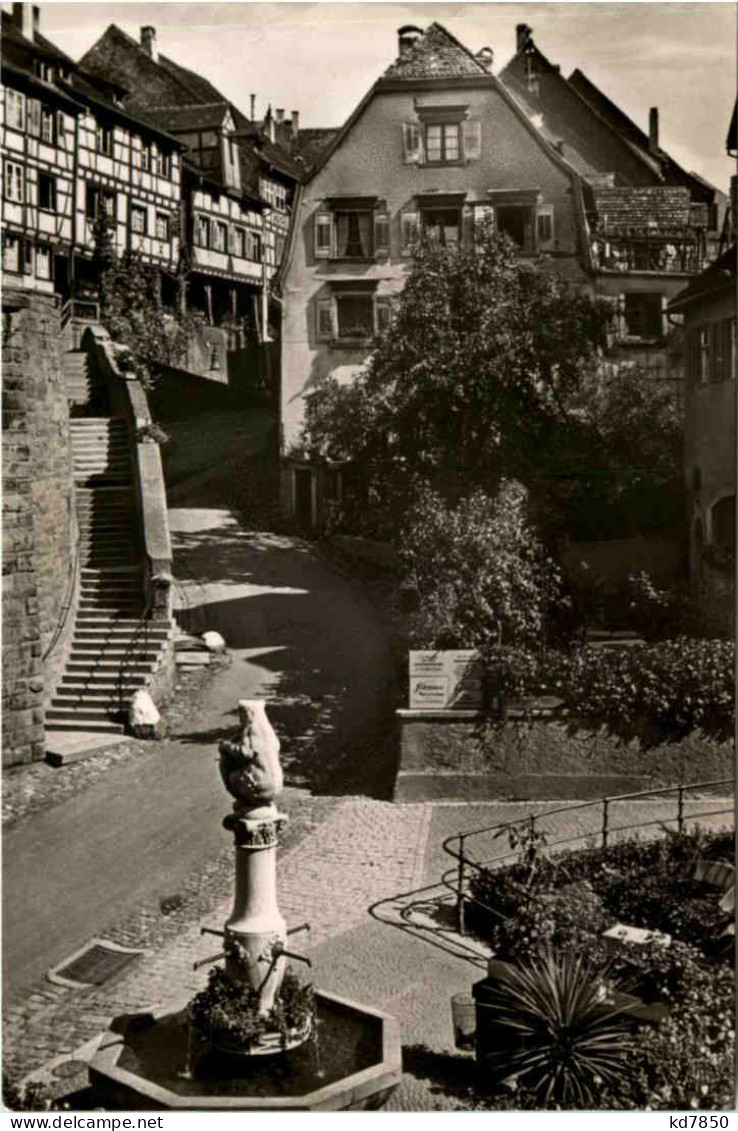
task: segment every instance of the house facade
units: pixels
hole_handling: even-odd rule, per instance
[[[686,346],[685,426],[684,470],[689,530],[689,564],[693,593],[712,628],[730,637],[735,632],[736,433],[736,381],[738,377],[736,339],[736,266],[735,211],[738,200],[738,177],[732,177],[731,208],[726,231],[730,245],[719,258],[677,295],[670,305],[670,311],[683,317]],[[738,151],[735,110],[725,146],[729,155],[735,157]]]
[[[119,88],[87,75],[39,33],[37,8],[15,3],[12,15],[3,11],[2,94],[0,101],[0,152],[3,164],[3,286],[59,295],[63,301],[81,295],[93,281],[94,224],[103,211],[113,219],[113,239],[120,254],[135,246],[147,261],[173,274],[180,258],[181,146],[172,136],[127,114],[119,104]]]
[[[500,74],[501,81],[540,128],[546,138],[578,172],[583,182],[591,247],[593,292],[612,302],[614,317],[612,360],[634,362],[657,377],[682,383],[684,356],[682,335],[667,315],[668,302],[716,256],[727,202],[725,195],[699,177],[682,169],[660,145],[658,107],[650,109],[648,133],[642,130],[577,68],[568,78],[537,48],[530,26],[520,23],[516,29],[516,53]]]
[[[534,262],[543,254],[563,277],[587,285],[588,244],[579,178],[543,137],[492,73],[489,48],[475,56],[437,23],[424,32],[411,26],[399,29],[399,56],[375,84],[325,150],[301,189],[294,219],[289,256],[281,276],[284,305],[281,367],[282,487],[284,511],[311,529],[319,523],[324,500],[340,491],[340,476],[294,457],[304,420],[305,398],[328,375],[350,383],[368,358],[373,336],[390,319],[393,299],[402,289],[412,260],[414,242],[421,233],[444,244],[473,240],[475,224],[488,217],[517,243],[520,256]]]

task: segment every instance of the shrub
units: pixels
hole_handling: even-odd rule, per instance
[[[501,643],[535,645],[544,637],[548,608],[560,598],[560,573],[536,536],[527,515],[527,491],[514,480],[503,480],[494,499],[478,490],[452,508],[429,488],[422,488],[410,521],[402,535],[400,551],[404,567],[404,589],[416,593],[417,605],[411,632],[417,645],[432,648],[456,647],[481,649]]]
[[[189,1008],[193,1024],[203,1034],[214,1040],[238,1044],[247,1048],[257,1043],[261,1036],[270,1031],[278,1030],[285,1045],[292,1031],[302,1032],[312,1022],[314,1015],[314,993],[311,985],[302,986],[288,967],[271,1012],[265,1017],[259,1013],[259,993],[231,979],[222,967],[214,967],[210,972],[207,986],[191,1000]]]

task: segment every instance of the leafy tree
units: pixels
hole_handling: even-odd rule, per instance
[[[129,251],[119,257],[114,246],[112,219],[104,212],[94,226],[95,250],[94,259],[99,280],[100,310],[102,324],[114,340],[128,348],[131,367],[147,387],[152,384],[159,365],[177,366],[185,359],[190,334],[196,329],[194,320],[178,311],[165,308],[162,303],[159,272],[135,251]]]
[[[503,480],[494,499],[478,490],[452,508],[430,488],[422,487],[400,545],[405,569],[404,588],[415,596],[416,611],[413,618],[412,634],[417,644],[427,647],[477,647],[484,652],[499,643],[538,646],[542,643],[551,607],[560,599],[561,576],[534,532],[527,513],[527,492],[519,482]]]
[[[390,512],[394,517],[407,498],[409,481],[416,476],[453,501],[477,486],[492,491],[501,475],[527,480],[538,463],[549,429],[567,419],[568,405],[605,339],[607,308],[544,269],[532,269],[520,261],[510,240],[484,227],[475,246],[441,247],[421,241],[389,329],[377,339],[376,351],[356,381],[348,387],[328,378],[308,399],[304,443],[313,455],[359,461],[366,495],[375,514]]]
[[[607,370],[602,363],[611,308],[554,275],[543,260],[532,266],[520,260],[511,241],[485,226],[473,246],[440,246],[421,241],[390,327],[377,339],[375,352],[357,379],[348,386],[328,377],[308,398],[302,446],[312,455],[354,464],[356,481],[345,506],[349,526],[382,536],[392,536],[403,514],[413,507],[419,484],[428,484],[451,503],[478,488],[491,493],[502,476],[526,483],[537,517],[548,532],[565,530],[581,537],[624,534],[659,516],[672,519],[679,504],[679,428],[670,387],[648,379],[634,369]],[[670,505],[662,506],[666,489]]]

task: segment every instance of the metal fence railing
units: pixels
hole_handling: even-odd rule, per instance
[[[674,825],[681,833],[689,823],[709,817],[734,815],[734,807],[721,804],[734,792],[734,778],[722,778],[609,796],[557,808],[450,836],[443,843],[443,850],[458,862],[443,875],[443,883],[457,895],[457,928],[462,935],[465,931],[465,904],[476,902],[494,916],[499,913],[468,894],[468,884],[472,874],[511,863],[519,857],[518,849],[509,847],[509,833],[523,829],[545,835],[547,851],[579,845],[607,846],[625,833]],[[651,801],[665,812],[635,821],[633,803]],[[711,801],[718,807],[688,812],[688,807],[698,802],[702,805]],[[625,809],[627,824],[615,824],[620,806]],[[581,831],[572,831],[572,823],[580,825]],[[707,798],[692,795],[708,792]],[[493,843],[498,851],[490,855]]]

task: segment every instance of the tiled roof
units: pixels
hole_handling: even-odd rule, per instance
[[[202,129],[209,127],[221,127],[229,109],[229,105],[225,101],[208,104],[198,104],[174,106],[154,107],[146,112],[146,116],[165,129],[175,133],[183,130]]]
[[[487,75],[487,71],[459,41],[438,23],[434,22],[426,30],[419,39],[393,62],[384,73],[383,78],[390,79],[408,79],[476,76]]]
[[[671,230],[688,226],[690,214],[690,194],[686,186],[615,187],[593,186],[593,192],[598,218],[598,229],[610,232],[623,232],[635,229]]]
[[[331,128],[314,128],[300,129],[298,136],[292,147],[292,154],[294,158],[301,158],[306,168],[311,168],[339,131],[339,127]]]

